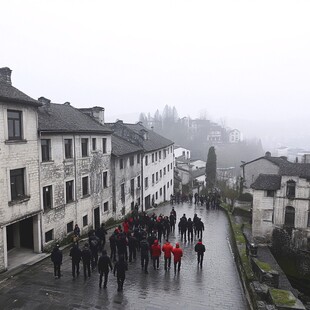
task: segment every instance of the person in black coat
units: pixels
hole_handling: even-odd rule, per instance
[[[75,273],[78,277],[79,273],[79,266],[82,255],[82,253],[79,247],[77,242],[75,242],[70,250],[70,254],[69,254],[72,260],[72,275],[74,279],[75,277]]]
[[[136,259],[137,240],[134,236],[133,234],[129,233],[128,234],[128,240],[129,256],[129,262],[132,262],[132,259]]]
[[[200,218],[198,218],[195,225],[196,229],[197,235],[198,238],[202,239],[202,234],[204,230],[204,223],[202,222]]]
[[[53,250],[51,255],[51,259],[54,265],[54,273],[55,279],[60,278],[61,276],[60,268],[61,266],[63,257],[62,252],[59,248],[60,247],[57,243]]]
[[[88,243],[85,243],[85,244],[82,251],[82,258],[83,264],[84,276],[86,279],[87,273],[88,270],[88,277],[92,276],[91,275],[91,267],[90,269],[92,259],[92,255],[90,250],[89,247]]]
[[[194,224],[192,220],[190,219],[192,218],[188,218],[187,224],[188,240],[189,241],[193,242],[193,224]]]
[[[111,260],[107,255],[107,254],[106,250],[103,250],[101,255],[98,261],[98,271],[100,275],[99,280],[99,285],[100,289],[102,286],[102,282],[103,276],[104,274],[104,286],[102,287],[106,288],[108,279],[109,269],[109,267],[112,272],[113,268],[112,265]]]
[[[149,259],[150,247],[148,241],[147,241],[145,236],[143,236],[143,238],[140,243],[141,262],[142,269],[146,272],[144,273],[148,273],[148,267]]]
[[[91,263],[92,269],[95,269],[97,265],[98,259],[98,253],[100,246],[100,240],[97,235],[96,235],[94,231],[93,233],[89,238],[89,244],[92,256]]]
[[[205,250],[205,246],[202,243],[202,239],[199,239],[198,243],[196,244],[194,249],[197,254],[197,258],[198,264],[202,268],[203,259]]]
[[[128,270],[128,266],[126,261],[124,260],[124,256],[120,254],[119,258],[114,267],[114,277],[116,273],[118,286],[118,291],[122,291],[125,278],[126,271]]]

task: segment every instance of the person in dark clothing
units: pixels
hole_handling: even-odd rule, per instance
[[[197,254],[197,258],[198,264],[202,268],[203,259],[205,250],[205,246],[202,243],[202,239],[199,239],[198,243],[196,244],[194,249]]]
[[[93,233],[89,238],[89,243],[92,256],[91,263],[92,269],[95,269],[97,265],[98,259],[98,254],[100,243],[100,239]]]
[[[200,218],[199,217],[195,225],[197,233],[197,237],[201,239],[202,239],[202,234],[204,230],[204,225]]]
[[[171,213],[169,217],[170,227],[171,232],[175,232],[175,228],[176,218],[172,212]]]
[[[188,241],[191,241],[192,243],[193,239],[193,222],[190,217],[187,222],[187,229],[188,237]]]
[[[115,262],[116,260],[116,247],[117,249],[116,242],[117,235],[115,231],[110,237],[109,239],[110,243],[111,254],[110,256],[112,261]]]
[[[81,259],[82,253],[79,247],[77,242],[75,242],[70,250],[70,254],[69,254],[72,260],[72,275],[74,279],[77,274],[78,277],[79,273],[79,266]]]
[[[100,227],[99,232],[98,231],[99,236],[98,236],[100,240],[100,250],[103,250],[105,246],[106,240],[107,231],[103,222]]]
[[[123,232],[122,232],[117,236],[116,243],[118,252],[118,256],[124,256],[124,257],[126,261],[128,260],[127,247],[127,238],[125,233]]]
[[[63,257],[62,252],[59,247],[61,247],[57,243],[53,250],[51,255],[51,259],[54,265],[54,275],[55,279],[59,279],[61,277],[61,273],[60,269],[62,262]]]
[[[156,222],[155,229],[156,227],[157,233],[157,239],[160,243],[161,241],[161,240],[163,233],[163,228],[164,230],[163,224],[161,218],[158,218]]]
[[[120,254],[119,258],[114,267],[114,277],[116,273],[116,277],[117,275],[118,290],[119,292],[123,290],[123,286],[125,278],[126,272],[128,270],[128,266],[126,261],[124,260],[124,256]]]
[[[187,223],[187,219],[185,213],[180,219],[179,226],[178,224],[179,228],[179,232],[181,233],[181,239],[182,241],[184,236],[184,240],[186,243],[186,239]]]
[[[136,260],[136,253],[137,243],[137,239],[133,236],[134,235],[129,233],[128,236],[128,240],[129,256],[129,262],[132,262],[132,259]]]
[[[106,250],[103,250],[101,255],[98,261],[98,271],[100,275],[99,280],[99,285],[100,289],[102,286],[103,274],[104,276],[104,286],[102,287],[106,288],[108,279],[109,269],[109,267],[112,272],[113,268],[112,265],[111,260],[107,255],[107,254]]]
[[[196,225],[199,218],[198,217],[196,213],[195,213],[193,218],[194,230],[195,237],[196,239],[197,231]]]
[[[92,254],[89,248],[89,247],[88,243],[85,243],[85,244],[82,251],[82,258],[83,266],[84,276],[86,279],[87,273],[88,270],[88,277],[92,276],[91,275],[91,268]]]
[[[149,259],[150,247],[148,241],[147,241],[145,236],[144,236],[140,243],[141,262],[141,264],[142,268],[146,274],[147,272],[148,274],[148,267]]]

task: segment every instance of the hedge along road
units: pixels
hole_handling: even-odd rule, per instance
[[[220,210],[207,210],[203,207],[197,207],[185,203],[178,205],[174,205],[177,215],[177,222],[184,213],[192,219],[196,212],[203,220],[205,227],[203,238],[206,250],[202,269],[198,268],[196,255],[194,251],[194,246],[197,240],[192,243],[182,242],[176,228],[175,234],[172,233],[169,239],[172,244],[179,242],[184,252],[180,274],[175,275],[172,267],[170,271],[164,272],[163,255],[161,257],[159,270],[153,270],[151,261],[149,265],[149,274],[142,273],[139,252],[136,261],[129,263],[129,269],[127,273],[123,292],[117,292],[116,278],[110,272],[107,290],[98,288],[99,277],[96,271],[86,281],[81,275],[73,281],[71,274],[71,263],[68,249],[63,251],[62,279],[53,279],[53,267],[50,259],[44,260],[1,284],[0,291],[0,301],[1,309],[122,309],[234,309],[248,309],[245,297],[229,244],[230,228],[226,215]],[[153,210],[157,214],[169,215],[172,205],[166,205]],[[109,246],[107,242],[107,249],[109,254]]]

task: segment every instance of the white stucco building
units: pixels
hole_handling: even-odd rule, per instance
[[[11,70],[8,68],[0,68],[0,75],[0,183],[0,271],[6,270],[10,264],[10,257],[14,256],[14,250],[21,248],[26,248],[36,253],[41,252],[41,218],[42,214],[39,191],[39,159],[37,134],[38,126],[38,109],[41,103],[31,98],[12,86],[11,79]]]

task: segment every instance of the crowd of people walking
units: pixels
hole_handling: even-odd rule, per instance
[[[177,215],[173,206],[168,216],[154,214],[150,215],[144,212],[133,211],[131,216],[115,229],[109,238],[110,256],[106,247],[106,241],[107,231],[103,223],[99,229],[91,231],[88,236],[88,240],[81,247],[80,234],[80,230],[77,224],[74,230],[74,242],[69,254],[72,261],[72,277],[75,278],[80,275],[80,264],[82,261],[83,269],[83,274],[85,278],[90,277],[92,273],[97,269],[99,276],[99,287],[107,288],[109,273],[112,272],[117,277],[118,291],[122,291],[128,268],[128,264],[137,259],[137,253],[140,253],[141,268],[144,273],[148,274],[149,263],[152,262],[152,266],[155,271],[160,268],[160,259],[163,253],[164,265],[164,269],[167,273],[171,267],[173,257],[173,268],[175,274],[180,272],[183,253],[180,243],[171,244],[169,240],[170,235],[175,233],[175,227],[178,222],[178,232],[181,237],[181,242],[197,242],[193,250],[197,253],[197,265],[202,269],[204,253],[206,250],[202,242],[202,237],[204,229],[204,224],[196,213],[192,219],[185,214],[177,221]],[[57,244],[52,252],[51,259],[54,264],[54,275],[56,279],[61,277],[62,252]]]
[[[207,210],[210,209],[218,209],[220,204],[220,194],[216,191],[206,194],[207,195],[195,193],[194,195],[190,193],[189,195],[179,193],[179,192],[174,195],[170,195],[170,204],[177,204],[184,203],[186,202],[191,204],[193,203],[196,205],[205,206]]]

